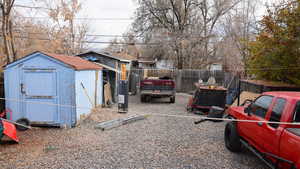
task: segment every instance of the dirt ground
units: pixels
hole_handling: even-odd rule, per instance
[[[188,100],[188,95],[182,94],[177,94],[175,104],[169,104],[167,99],[156,100],[152,103],[145,103],[141,104],[138,96],[131,96],[129,105],[130,109],[128,114],[117,114],[115,108],[111,109],[101,109],[97,111],[89,118],[75,128],[69,129],[47,128],[36,128],[23,132],[18,133],[20,140],[20,144],[15,144],[5,141],[0,143],[0,168],[63,168],[67,169],[76,168],[80,169],[85,168],[89,169],[96,168],[187,168],[205,168],[209,169],[214,168],[239,168],[248,169],[267,168],[262,162],[248,151],[237,154],[229,152],[224,146],[223,135],[225,123],[217,123],[207,122],[197,125],[192,124],[195,119],[187,118],[156,116],[150,116],[145,120],[140,121],[106,131],[94,129],[94,127],[97,123],[102,121],[124,117],[135,114],[155,114],[188,115],[185,110],[185,106]]]

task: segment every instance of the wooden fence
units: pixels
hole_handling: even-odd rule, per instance
[[[176,84],[176,91],[179,92],[184,92],[188,93],[195,90],[195,83],[202,79],[203,82],[207,82],[210,77],[214,77],[216,81],[217,84],[226,87],[228,87],[234,77],[231,73],[226,72],[222,71],[218,71],[198,70],[166,70],[152,69],[150,70],[144,69],[142,70],[131,70],[130,73],[129,83],[130,87],[130,92],[134,93],[138,90],[139,84],[139,82],[145,78],[146,77],[162,77],[166,76],[170,77],[175,80]]]

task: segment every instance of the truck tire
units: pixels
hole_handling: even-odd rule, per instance
[[[242,149],[242,145],[240,140],[240,136],[239,135],[236,127],[236,123],[232,122],[228,122],[230,123],[227,123],[225,128],[224,135],[225,145],[227,149],[233,152],[240,152]]]
[[[141,95],[140,98],[141,103],[144,103],[145,101],[145,96],[143,95]]]
[[[150,103],[152,99],[151,95],[146,95],[145,98],[145,102],[149,103],[149,101]]]
[[[170,99],[170,103],[175,103],[175,96],[171,96]]]
[[[29,120],[25,118],[20,118],[22,119],[19,119],[15,122],[26,126],[30,126],[30,121]],[[28,128],[18,125],[16,125],[16,129],[19,131],[26,131]]]

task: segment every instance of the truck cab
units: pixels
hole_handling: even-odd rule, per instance
[[[234,107],[230,107],[228,110],[229,117],[238,120],[235,122],[229,122],[225,128],[225,143],[227,148],[231,151],[236,152],[241,151],[242,147],[245,147],[249,149],[265,162],[272,168],[300,168],[300,96],[300,92],[267,92],[264,93],[248,105]]]

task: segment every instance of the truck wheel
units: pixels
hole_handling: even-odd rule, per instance
[[[141,95],[140,98],[140,100],[143,104],[145,101],[145,96]]]
[[[170,103],[175,103],[175,96],[171,96],[170,99]]]
[[[240,141],[240,137],[237,130],[236,125],[234,122],[230,122],[228,123],[227,123],[225,128],[224,135],[225,144],[227,149],[233,152],[240,152],[242,149],[242,145]]]
[[[191,106],[187,106],[186,109],[188,113],[192,113],[193,112],[193,108]]]
[[[18,120],[15,122],[26,126],[30,126],[30,121],[29,120],[25,118],[22,118]],[[20,131],[26,131],[28,128],[18,125],[16,125],[16,129]]]
[[[145,102],[149,103],[150,101],[151,103],[152,98],[149,94],[148,96],[145,96]]]

